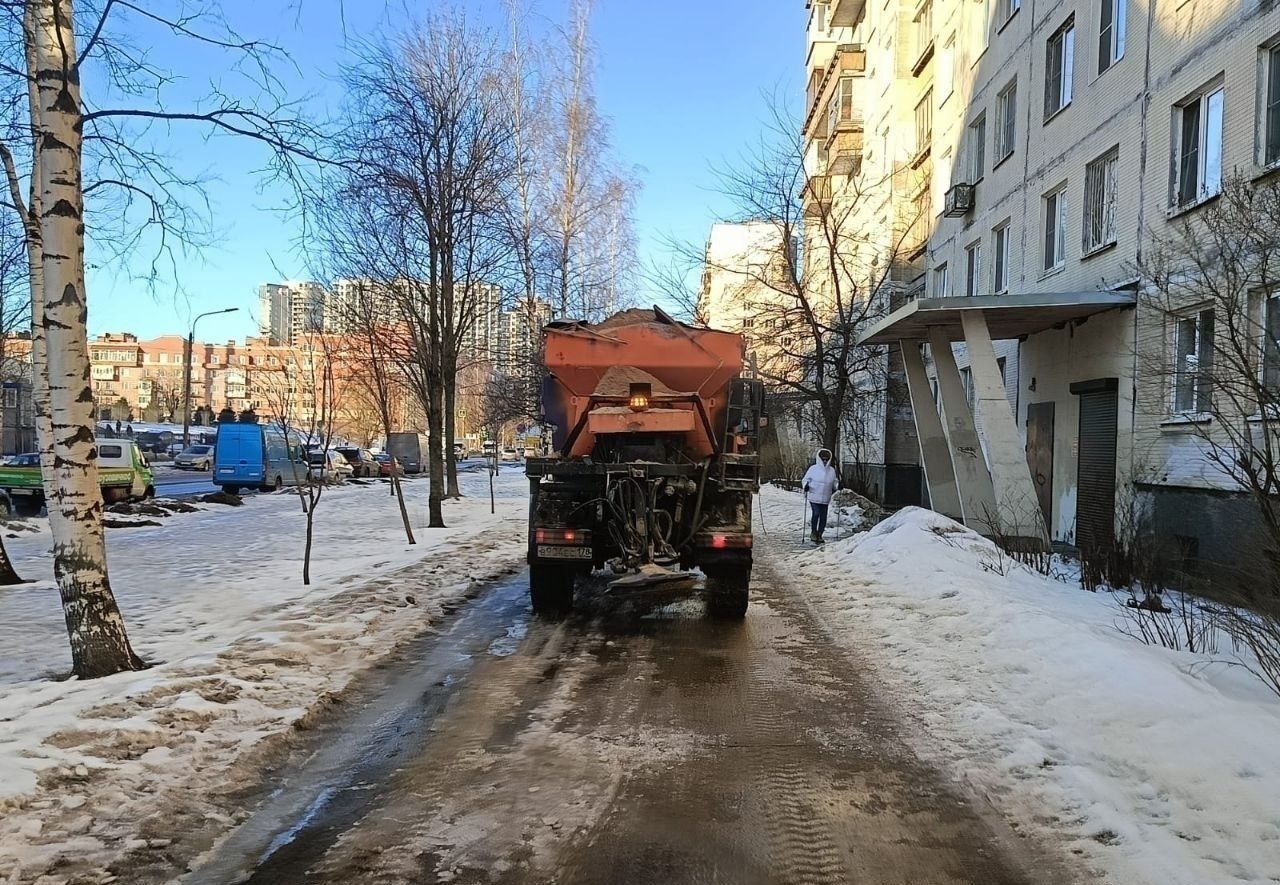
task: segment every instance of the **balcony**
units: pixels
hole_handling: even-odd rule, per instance
[[[830,23],[835,26],[842,27],[853,27],[862,19],[865,9],[865,0],[832,0],[830,11]]]
[[[832,200],[832,187],[830,177],[825,175],[815,175],[810,177],[804,192],[804,213],[807,218],[819,218],[829,210]]]
[[[811,77],[808,95],[809,105],[802,132],[806,140],[830,135],[830,131],[824,129],[823,123],[829,113],[830,102],[837,96],[833,94],[842,88],[848,88],[850,101],[846,105],[846,115],[851,117],[856,109],[859,127],[861,123],[863,76],[866,65],[866,54],[860,44],[840,44],[825,71],[814,71]],[[854,84],[841,87],[842,82],[852,79]]]

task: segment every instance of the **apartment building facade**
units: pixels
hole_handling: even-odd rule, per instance
[[[1206,557],[1225,557],[1245,515],[1231,483],[1206,459],[1195,425],[1204,419],[1191,375],[1213,356],[1215,329],[1212,311],[1190,302],[1181,316],[1148,306],[1153,282],[1141,269],[1152,242],[1209,211],[1232,173],[1264,183],[1280,161],[1280,10],[1270,5],[1202,0],[1057,0],[835,1],[811,6],[811,55],[817,19],[852,29],[846,38],[864,47],[868,72],[878,67],[877,52],[907,52],[910,59],[893,84],[868,84],[870,93],[891,96],[914,113],[914,143],[898,151],[898,162],[928,171],[928,242],[906,303],[867,331],[865,342],[898,345],[918,355],[919,380],[910,396],[922,447],[935,455],[928,488],[972,522],[963,486],[986,483],[987,501],[1025,508],[1032,497],[1052,541],[1072,545],[1107,545],[1132,500]],[[1168,364],[1169,372],[1150,372],[1152,354]]]
[[[274,340],[283,344],[292,344],[301,340],[305,335],[326,332],[326,308],[328,294],[324,286],[315,281],[286,281],[281,283],[267,283],[259,286],[259,329],[261,337]]]

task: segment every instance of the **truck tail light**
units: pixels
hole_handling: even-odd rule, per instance
[[[536,528],[535,533],[535,544],[557,544],[590,546],[591,542],[591,530],[560,528]]]
[[[753,547],[753,536],[748,533],[711,533],[698,536],[698,546],[716,549],[740,549]]]

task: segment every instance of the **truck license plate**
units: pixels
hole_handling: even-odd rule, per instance
[[[592,548],[584,547],[537,545],[537,556],[541,558],[566,559],[592,559]]]
[[[31,489],[24,489],[16,488],[14,489],[10,489],[10,494],[27,495],[31,495],[35,493],[35,490]]]

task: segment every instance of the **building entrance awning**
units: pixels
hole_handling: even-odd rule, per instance
[[[859,339],[860,344],[886,344],[904,340],[929,338],[929,329],[941,329],[950,341],[964,341],[962,318],[966,312],[980,312],[985,318],[992,338],[997,340],[1014,339],[1050,329],[1109,310],[1135,306],[1136,293],[1120,290],[1095,291],[1086,292],[962,297],[942,297],[917,299],[896,310],[869,328]]]

